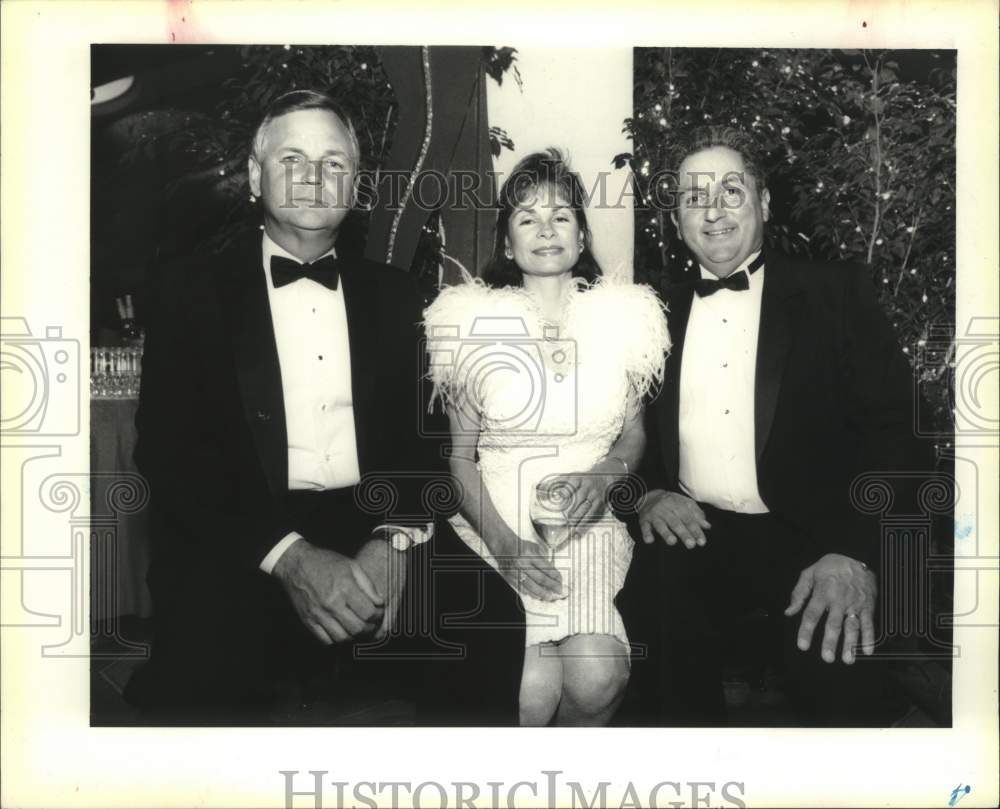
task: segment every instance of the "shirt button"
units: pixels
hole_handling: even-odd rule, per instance
[[[329,454],[327,454],[323,457],[325,457],[325,460],[329,462],[331,459],[331,455]]]
[[[326,403],[321,405],[321,410],[324,411],[326,411],[327,407]]]
[[[725,409],[724,414],[728,415],[730,412],[730,410],[729,409]]]
[[[318,355],[318,359],[322,361],[323,359],[323,355]]]
[[[728,362],[724,362],[722,365],[723,368],[728,368]]]

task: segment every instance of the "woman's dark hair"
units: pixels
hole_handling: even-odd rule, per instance
[[[572,275],[592,283],[603,273],[590,249],[591,235],[584,211],[584,190],[578,175],[571,170],[566,160],[558,149],[550,148],[545,151],[531,154],[520,160],[500,189],[493,253],[482,271],[482,279],[490,287],[518,287],[524,285],[522,272],[513,259],[506,258],[506,238],[509,221],[516,211],[542,188],[547,187],[569,201],[584,241],[579,258],[572,270]]]

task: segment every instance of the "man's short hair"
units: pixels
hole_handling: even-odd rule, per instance
[[[727,147],[740,154],[743,160],[747,173],[754,177],[758,194],[766,187],[766,173],[764,167],[764,152],[754,138],[747,132],[738,128],[718,125],[696,126],[680,138],[673,150],[672,176],[680,183],[680,166],[686,158],[698,152],[715,147]]]
[[[261,121],[255,130],[251,143],[251,154],[255,159],[259,159],[265,129],[275,119],[292,112],[315,109],[325,110],[334,114],[347,129],[354,153],[356,168],[360,167],[361,155],[360,144],[352,120],[340,103],[327,94],[311,90],[293,90],[277,97],[268,106]]]

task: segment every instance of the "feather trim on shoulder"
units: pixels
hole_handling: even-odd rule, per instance
[[[666,317],[666,307],[651,287],[605,276],[590,286],[578,298],[571,313],[569,327],[571,334],[601,336],[593,341],[592,349],[612,351],[623,360],[636,401],[640,401],[662,383],[666,358],[670,349],[670,340]]]
[[[439,399],[445,404],[457,405],[467,400],[466,381],[463,369],[469,369],[469,363],[460,361],[470,348],[494,338],[509,339],[523,339],[532,337],[533,330],[529,304],[523,291],[517,288],[492,288],[476,277],[460,284],[443,288],[433,302],[424,310],[423,321],[429,357],[429,376],[434,386],[430,407]]]

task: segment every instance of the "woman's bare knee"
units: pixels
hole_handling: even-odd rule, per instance
[[[558,707],[562,693],[563,681],[563,667],[561,659],[552,647],[531,646],[526,651],[519,696],[519,721],[522,726],[540,726],[548,724]]]
[[[577,636],[565,642],[560,649],[563,665],[563,694],[584,712],[602,713],[616,704],[624,692],[629,676],[628,658],[624,646],[615,638],[608,636]]]

